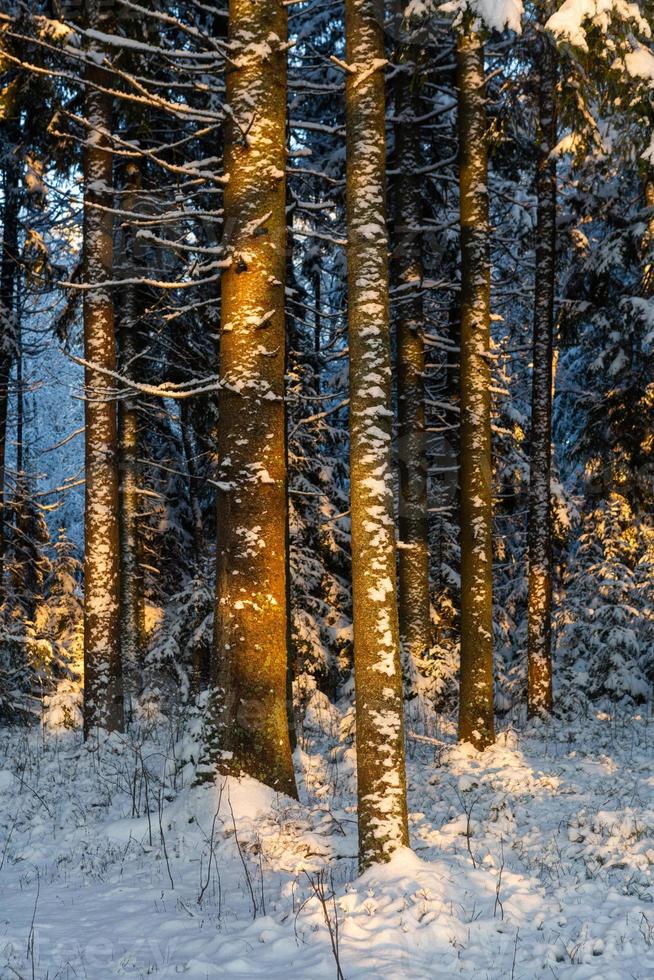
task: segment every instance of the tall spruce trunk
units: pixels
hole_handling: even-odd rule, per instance
[[[540,49],[537,185],[537,208],[535,298],[533,330],[533,356],[528,544],[529,558],[528,599],[528,711],[530,716],[550,713],[553,705],[552,694],[551,615],[552,605],[552,534],[551,485],[552,377],[556,251],[557,173],[552,152],[556,143],[556,119],[555,96],[556,73],[554,48],[547,37],[542,37]]]
[[[395,271],[398,288],[396,322],[399,486],[399,626],[403,653],[411,665],[420,666],[431,645],[429,569],[427,474],[424,377],[425,371],[425,353],[423,337],[423,307],[421,291],[423,273],[420,235],[418,230],[422,222],[421,189],[417,171],[420,164],[420,127],[416,120],[420,110],[419,88],[416,81],[416,65],[410,61],[420,53],[414,45],[399,50],[399,59],[405,62],[405,69],[399,74],[396,86],[395,150],[398,173],[395,186]]]
[[[246,773],[289,795],[297,795],[289,735],[287,687],[287,475],[285,445],[285,317],[286,231],[285,203],[287,64],[287,12],[282,0],[230,0],[230,60],[227,73],[227,100],[231,111],[226,133],[225,168],[230,178],[224,194],[226,236],[232,262],[222,277],[222,316],[220,350],[219,451],[221,471],[217,513],[218,527],[215,631],[212,677],[215,693],[210,713],[209,752],[225,769]]]
[[[484,51],[480,37],[469,23],[457,38],[456,60],[457,66],[460,173],[461,261],[460,447],[461,461],[460,537],[461,553],[461,663],[459,725],[459,739],[482,749],[494,741],[492,609],[492,503],[490,329],[490,267],[487,145],[488,131],[486,109]]]
[[[140,568],[139,528],[138,524],[139,492],[138,456],[139,436],[138,400],[136,392],[131,392],[118,403],[120,485],[119,490],[120,588],[120,650],[126,685],[131,691],[136,690],[138,673],[141,665],[141,605],[142,583]],[[137,341],[138,319],[137,285],[129,284],[125,287],[119,318],[119,331],[120,365],[122,376],[133,377],[138,349]],[[140,207],[141,178],[139,164],[131,161],[126,164],[122,210],[135,213]],[[138,248],[134,228],[128,226],[123,237],[125,278],[135,278],[139,275]]]
[[[396,848],[408,845],[405,772],[402,681],[397,603],[396,560],[391,442],[392,410],[385,179],[385,114],[383,26],[383,4],[375,0],[345,0],[346,56],[349,68],[346,84],[349,362],[350,380],[350,483],[352,535],[352,562],[359,845],[359,868],[389,859]]]
[[[121,730],[124,722],[119,626],[120,591],[119,568],[117,422],[116,404],[107,375],[97,368],[114,371],[116,367],[116,343],[112,292],[103,283],[111,279],[113,267],[113,220],[111,212],[103,209],[112,207],[112,154],[103,132],[112,132],[112,110],[110,98],[92,86],[107,82],[102,67],[90,61],[87,68],[86,115],[90,125],[84,155],[84,252],[85,282],[92,287],[84,293],[84,339],[85,359],[92,366],[85,367],[85,553],[84,572],[85,592],[84,615],[84,730],[86,738],[97,729]],[[100,20],[94,16],[90,22],[97,27]]]
[[[3,168],[4,182],[4,198],[2,234],[2,257],[0,267],[0,604],[4,603],[6,596],[4,569],[6,546],[6,491],[5,480],[8,406],[10,372],[15,351],[17,330],[15,305],[18,262],[18,229],[19,205],[20,164],[15,151],[19,133],[18,125],[14,119],[5,124],[8,144],[4,151],[6,155]]]
[[[648,210],[647,227],[641,245],[643,256],[642,289],[643,296],[648,298],[654,295],[654,169],[651,164],[644,164],[644,174],[642,180],[645,206]]]

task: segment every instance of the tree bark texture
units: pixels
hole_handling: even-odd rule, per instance
[[[417,48],[408,45],[398,52],[400,63],[404,62],[404,70],[399,74],[396,89],[395,126],[395,149],[398,174],[395,187],[395,270],[398,289],[396,323],[399,487],[399,623],[403,654],[412,665],[418,666],[423,662],[431,643],[429,568],[427,474],[424,377],[425,373],[425,353],[423,337],[423,306],[421,292],[423,274],[420,229],[422,222],[421,190],[418,170],[420,163],[419,88],[416,77]]]
[[[134,689],[141,664],[141,607],[142,579],[140,571],[139,529],[138,524],[139,500],[139,423],[137,394],[133,391],[118,404],[120,486],[119,490],[120,544],[120,638],[121,660],[130,688]],[[129,284],[125,287],[119,317],[120,372],[127,377],[133,377],[138,350],[137,338],[139,311],[136,285]],[[131,161],[126,164],[124,191],[121,200],[123,210],[135,213],[140,207],[141,179],[139,164]],[[124,253],[121,257],[125,278],[133,278],[139,275],[138,246],[134,227],[127,226],[123,240]]]
[[[17,330],[15,305],[18,262],[18,228],[19,206],[20,163],[16,155],[16,144],[18,137],[18,125],[12,118],[4,126],[8,144],[2,148],[4,152],[4,205],[3,210],[2,257],[0,267],[0,603],[4,602],[6,596],[4,580],[4,571],[6,544],[6,513],[5,500],[6,496],[5,479],[9,378],[15,351]]]
[[[547,37],[542,37],[540,53],[537,183],[537,218],[531,426],[528,549],[529,555],[528,602],[528,710],[530,715],[546,714],[552,711],[552,665],[551,642],[552,580],[551,435],[552,431],[552,388],[556,242],[557,175],[553,150],[556,144],[555,69],[555,50]]]
[[[481,37],[468,25],[458,37],[456,55],[459,113],[461,252],[461,345],[460,364],[461,407],[460,441],[461,463],[460,539],[461,549],[461,666],[459,720],[459,738],[481,749],[494,742],[492,603],[492,507],[490,329],[490,270],[487,135],[484,54]]]
[[[643,262],[642,283],[643,296],[648,298],[654,295],[654,169],[650,163],[644,164],[643,189],[645,206],[648,210],[647,227],[642,243]]]
[[[397,603],[396,560],[391,442],[392,410],[385,178],[385,112],[383,26],[383,4],[374,0],[346,0],[346,56],[349,68],[346,84],[349,368],[350,374],[350,456],[353,602],[359,843],[360,869],[389,858],[397,848],[408,844],[405,773],[402,681]]]
[[[102,67],[90,61],[87,68],[86,115],[90,125],[84,155],[84,252],[85,282],[92,287],[84,293],[84,339],[85,359],[91,366],[85,369],[85,497],[84,728],[87,737],[97,729],[122,730],[124,718],[119,626],[120,608],[117,423],[116,402],[105,374],[96,368],[112,371],[116,369],[116,346],[113,296],[105,283],[111,279],[113,267],[113,222],[111,213],[103,209],[112,207],[112,154],[105,133],[111,133],[112,111],[110,98],[92,86],[104,84],[105,79]]]
[[[287,689],[287,476],[285,446],[285,313],[286,227],[285,206],[287,54],[287,13],[283,0],[230,0],[230,61],[227,74],[227,100],[231,111],[226,133],[225,164],[229,180],[224,194],[225,232],[232,263],[222,277],[222,314],[220,347],[219,452],[221,471],[218,499],[217,588],[212,678],[215,692],[211,710],[210,755],[229,771],[242,771],[289,795],[297,794],[289,736]]]

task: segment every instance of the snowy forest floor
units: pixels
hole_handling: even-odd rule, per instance
[[[408,784],[413,852],[403,851],[388,865],[357,878],[353,748],[346,737],[349,722],[319,694],[314,694],[305,717],[298,756],[301,803],[284,798],[247,779],[193,787],[193,736],[179,734],[173,722],[140,720],[125,737],[113,736],[98,752],[83,746],[79,732],[0,731],[0,978],[101,979],[113,977],[266,978],[337,978],[336,949],[343,978],[576,978],[654,978],[654,720],[599,716],[572,726],[558,722],[502,731],[495,746],[481,755],[456,745],[449,726],[427,726],[429,742],[409,739]]]

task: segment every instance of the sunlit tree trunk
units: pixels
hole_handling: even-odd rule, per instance
[[[492,634],[492,501],[490,354],[490,274],[487,136],[484,53],[480,37],[469,22],[458,36],[456,54],[459,109],[461,251],[461,350],[460,358],[461,414],[460,434],[461,474],[461,660],[459,738],[481,749],[494,741]]]
[[[6,519],[5,498],[6,494],[5,479],[9,379],[16,341],[16,317],[15,300],[17,273],[20,164],[15,152],[18,138],[18,126],[15,120],[11,120],[4,124],[8,145],[4,146],[3,186],[4,200],[2,219],[2,258],[0,266],[0,603],[4,602],[6,595],[4,581],[4,571],[6,543],[5,525]]]
[[[286,693],[288,706],[287,715],[290,747],[293,753],[297,748],[297,733],[293,701],[293,688],[298,666],[297,654],[293,643],[291,536],[289,487],[287,482],[285,525],[286,533],[285,551],[286,563],[286,615],[287,649]],[[293,258],[294,253],[292,196],[287,182],[286,192],[287,226],[286,257],[286,283],[289,293],[294,293],[297,287]],[[297,349],[297,329],[292,307],[287,304],[286,311],[286,323],[285,376],[288,377],[290,372],[290,356],[292,351]],[[285,464],[288,482],[289,464],[289,405],[285,400],[284,437]],[[290,139],[290,127],[287,115],[287,144]]]
[[[654,293],[654,169],[651,164],[647,162],[644,166],[643,187],[645,205],[648,209],[647,228],[642,243],[643,259],[642,286],[644,297],[651,297]]]
[[[552,603],[552,542],[551,485],[552,375],[555,279],[556,271],[556,219],[557,185],[556,164],[552,154],[556,141],[555,82],[555,50],[548,38],[542,37],[539,52],[539,118],[538,131],[536,259],[533,337],[533,359],[528,548],[529,552],[528,609],[528,708],[530,716],[552,711],[551,615]]]
[[[119,730],[123,727],[122,681],[119,634],[119,549],[117,440],[116,404],[107,375],[97,368],[112,371],[116,369],[116,347],[113,298],[110,289],[103,284],[113,276],[113,223],[111,213],[103,209],[112,207],[112,154],[104,133],[111,132],[112,115],[110,98],[92,86],[106,82],[103,69],[90,59],[87,68],[86,115],[90,125],[84,155],[84,250],[85,282],[93,288],[84,292],[84,344],[86,361],[92,366],[85,368],[85,544],[84,727],[86,737],[96,729]],[[96,27],[102,22],[92,15],[89,22]]]
[[[402,684],[396,584],[396,559],[391,444],[392,412],[385,181],[385,113],[383,29],[383,4],[374,0],[346,0],[346,56],[349,68],[346,84],[348,269],[348,316],[350,363],[350,455],[353,601],[359,844],[359,864],[362,869],[375,862],[388,860],[395,849],[408,843],[405,775]]]
[[[120,643],[121,659],[128,689],[135,689],[141,658],[141,634],[140,621],[142,584],[140,570],[138,514],[139,502],[138,468],[139,422],[136,391],[121,399],[118,405],[120,486],[119,491],[120,583]],[[124,289],[119,318],[120,372],[127,377],[133,377],[136,369],[138,318],[137,286],[129,284]],[[121,209],[128,212],[136,212],[140,204],[141,178],[139,164],[129,161],[125,168],[125,184],[121,202]],[[121,259],[125,278],[136,278],[140,272],[134,227],[127,227],[124,238],[124,253]]]
[[[287,12],[282,0],[230,0],[230,62],[227,73],[227,99],[230,109],[225,148],[225,168],[230,178],[225,190],[225,227],[231,262],[222,279],[219,418],[220,485],[217,516],[218,526],[215,638],[212,672],[215,695],[211,712],[210,752],[223,768],[246,773],[289,795],[296,792],[289,734],[287,692],[287,486],[284,395],[285,341],[284,289],[286,262],[285,174],[286,160],[286,66]]]
[[[417,173],[420,162],[419,87],[416,77],[416,64],[410,60],[420,55],[416,45],[402,45],[398,53],[399,60],[405,64],[396,84],[395,125],[396,178],[395,195],[394,249],[396,281],[398,286],[396,319],[399,489],[399,620],[402,649],[410,664],[420,665],[430,647],[430,609],[426,440],[425,435],[425,394],[424,389],[425,355],[423,336],[423,307],[421,291],[423,272],[419,230],[422,216],[420,178]]]

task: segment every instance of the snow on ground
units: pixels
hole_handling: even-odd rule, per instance
[[[356,876],[356,816],[353,794],[353,748],[342,740],[349,722],[316,693],[306,715],[298,757],[303,774],[299,804],[248,780],[193,787],[192,741],[171,723],[139,721],[127,737],[113,737],[97,751],[83,747],[78,732],[0,731],[0,978],[101,979],[114,977],[265,978],[337,978],[336,948],[343,978],[574,978],[578,980],[654,978],[654,797],[653,720],[598,717],[570,727],[560,723],[501,733],[498,744],[481,755],[455,744],[448,726],[428,732],[429,741],[410,739],[409,780],[413,852],[401,852],[390,865]]]

